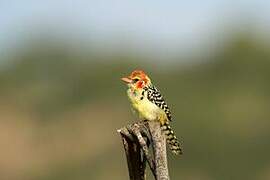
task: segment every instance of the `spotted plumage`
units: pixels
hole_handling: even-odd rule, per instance
[[[170,110],[163,97],[160,92],[155,86],[151,85],[150,86],[145,88],[145,89],[147,92],[147,96],[148,100],[152,102],[162,109],[166,114],[167,117],[170,122],[171,120],[172,119]]]
[[[121,79],[126,82],[128,86],[127,94],[131,103],[132,107],[138,114],[141,119],[151,121],[159,121],[161,125],[161,128],[165,136],[170,148],[174,154],[182,154],[182,150],[178,141],[169,123],[172,119],[171,113],[169,108],[159,90],[152,84],[150,79],[144,72],[139,70],[135,70],[127,77]]]

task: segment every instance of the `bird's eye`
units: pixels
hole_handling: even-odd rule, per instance
[[[133,79],[133,83],[135,83],[140,80],[138,78],[134,78],[136,79]]]

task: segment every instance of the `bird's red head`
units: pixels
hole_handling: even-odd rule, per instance
[[[120,78],[122,79],[122,80],[130,86],[131,86],[137,89],[144,88],[144,87],[149,85],[150,83],[151,85],[151,81],[150,79],[146,74],[144,71],[140,70],[135,70],[127,77]]]

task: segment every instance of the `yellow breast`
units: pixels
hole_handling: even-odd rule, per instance
[[[139,115],[140,118],[144,120],[155,121],[153,120],[158,120],[162,122],[162,123],[166,121],[167,121],[167,117],[164,111],[156,105],[147,99],[146,94],[145,94],[143,98],[139,91],[134,93],[129,90],[128,91],[128,95],[131,102],[132,106]]]

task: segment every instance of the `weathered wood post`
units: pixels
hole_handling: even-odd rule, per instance
[[[154,156],[155,172],[157,176],[156,177],[157,180],[169,180],[168,165],[167,161],[166,142],[165,136],[163,135],[162,134],[159,122],[151,122],[147,125],[149,126],[149,130],[151,134],[152,140],[153,152]]]
[[[146,160],[152,172],[152,173],[156,180],[169,180],[168,166],[167,161],[166,145],[166,141],[164,136],[161,131],[160,124],[158,121],[148,121],[146,122],[140,122],[129,125],[118,130],[122,138],[123,143],[128,165],[130,180],[145,180],[145,176]],[[149,151],[150,146],[152,147],[153,151]]]

